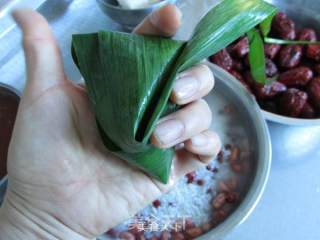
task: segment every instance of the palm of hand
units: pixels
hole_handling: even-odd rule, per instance
[[[12,193],[24,197],[23,201],[32,208],[39,208],[46,213],[56,215],[61,221],[69,226],[74,230],[82,234],[89,233],[95,236],[105,231],[115,223],[120,222],[137,211],[158,196],[164,189],[142,172],[131,168],[123,161],[111,155],[107,152],[100,139],[85,91],[71,83],[50,87],[42,94],[30,102],[23,102],[20,109],[9,155],[10,155],[9,170]],[[33,139],[25,139],[24,136],[29,136]]]

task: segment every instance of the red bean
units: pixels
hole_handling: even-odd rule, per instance
[[[235,190],[237,188],[238,184],[238,183],[237,179],[233,178],[229,179],[226,183],[230,190]]]
[[[159,208],[161,205],[161,201],[157,199],[158,200],[153,201],[153,205],[155,208]]]
[[[129,232],[122,232],[119,236],[120,239],[127,240],[135,240],[135,236],[131,233]]]
[[[231,204],[236,203],[239,199],[239,197],[237,193],[233,192],[227,192],[226,195],[226,202]]]
[[[277,44],[265,44],[264,49],[265,49],[265,53],[266,57],[270,59],[274,59],[279,52],[281,48],[281,46]]]
[[[179,232],[175,232],[177,233],[173,233],[172,239],[175,240],[184,240],[185,238],[183,234]]]
[[[310,99],[315,107],[319,110],[320,110],[320,77],[317,77],[313,78],[308,86],[307,91],[309,95]]]
[[[279,65],[282,67],[288,68],[292,68],[296,67],[300,63],[302,56],[302,47],[299,45],[287,45],[281,49],[279,56]]]
[[[218,210],[215,214],[215,221],[218,222],[224,220],[227,215],[227,212],[225,210],[222,209]]]
[[[197,185],[202,186],[206,183],[205,182],[203,179],[199,179],[198,181],[197,179]]]
[[[209,222],[204,224],[203,223],[202,227],[201,227],[203,232],[207,232],[211,230],[213,228],[212,223]]]
[[[295,24],[285,13],[281,12],[274,17],[272,24],[272,31],[274,31],[280,38],[288,40],[293,40],[296,38],[295,25]]]
[[[112,237],[117,237],[118,233],[115,229],[112,228],[106,232],[106,234]]]
[[[229,162],[233,162],[239,160],[241,152],[239,147],[232,147],[231,150],[230,154],[228,158]]]
[[[187,183],[189,184],[193,183],[196,176],[196,172],[194,171],[192,172],[191,172],[185,175],[187,179]]]
[[[256,83],[255,88],[255,95],[259,100],[270,99],[283,92],[287,90],[287,87],[283,84],[279,82],[275,81],[271,82],[273,83],[263,85],[263,84]]]
[[[224,181],[220,181],[219,184],[219,190],[223,192],[226,192],[230,191],[229,187]]]
[[[194,228],[195,226],[194,222],[193,222],[192,218],[189,218],[185,219],[185,220],[184,224],[186,229]]]
[[[160,240],[158,237],[154,236],[149,239],[151,240]]]
[[[220,163],[222,163],[224,158],[224,153],[221,149],[219,153],[218,152],[217,161]]]
[[[302,67],[295,68],[287,71],[279,75],[278,81],[284,84],[289,87],[294,86],[304,86],[308,84],[308,83],[312,78],[313,77],[313,73],[311,69],[307,67]]]
[[[193,227],[195,228],[188,229],[187,228],[186,233],[189,237],[194,238],[201,236],[203,232],[202,232],[201,228],[197,227]]]
[[[244,170],[242,165],[241,163],[233,162],[230,164],[231,169],[236,173],[243,173],[243,169]]]
[[[226,200],[226,195],[223,191],[222,193],[220,193],[216,196],[212,202],[212,207],[213,205],[214,209],[219,209],[225,204]]]
[[[146,240],[146,239],[143,233],[139,234],[138,233],[135,237],[137,238],[134,240]]]
[[[316,61],[320,62],[320,45],[318,44],[312,44],[308,45],[307,50],[307,54],[306,52],[307,57]]]
[[[297,89],[292,88],[290,89],[289,89],[281,96],[280,101],[279,107],[279,111],[283,114],[290,117],[299,117],[308,99],[308,95],[304,92]]]
[[[167,231],[163,231],[161,235],[160,240],[170,240],[171,238],[171,233]]]
[[[214,55],[210,57],[210,61],[214,63],[224,69],[228,71],[230,71],[233,65],[233,61],[230,55],[225,48]]]

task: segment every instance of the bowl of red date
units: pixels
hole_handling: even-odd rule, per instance
[[[320,125],[320,44],[277,44],[265,43],[266,76],[274,80],[272,83],[264,85],[258,83],[253,80],[250,70],[248,55],[249,50],[247,37],[242,37],[231,44],[226,48],[214,55],[210,57],[210,61],[218,65],[228,72],[230,78],[234,78],[241,82],[244,87],[254,95],[264,115],[267,120],[283,124],[303,126]],[[269,36],[273,38],[284,40],[306,41],[311,42],[320,40],[320,31],[319,4],[314,1],[268,1],[278,7],[279,11],[273,19],[271,30]]]

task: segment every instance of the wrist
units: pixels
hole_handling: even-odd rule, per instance
[[[16,202],[10,198],[10,193],[8,193],[6,198],[3,204],[0,209],[0,240],[40,239],[61,240],[87,240],[89,239],[73,231],[53,217],[34,209],[28,209],[21,205]]]

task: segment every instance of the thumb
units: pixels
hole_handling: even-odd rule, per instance
[[[25,54],[28,80],[25,89],[24,96],[25,100],[30,100],[40,95],[45,91],[52,87],[60,84],[66,81],[60,51],[56,41],[45,18],[35,11],[27,9],[21,9],[13,12],[13,16],[23,33],[23,43]]]

